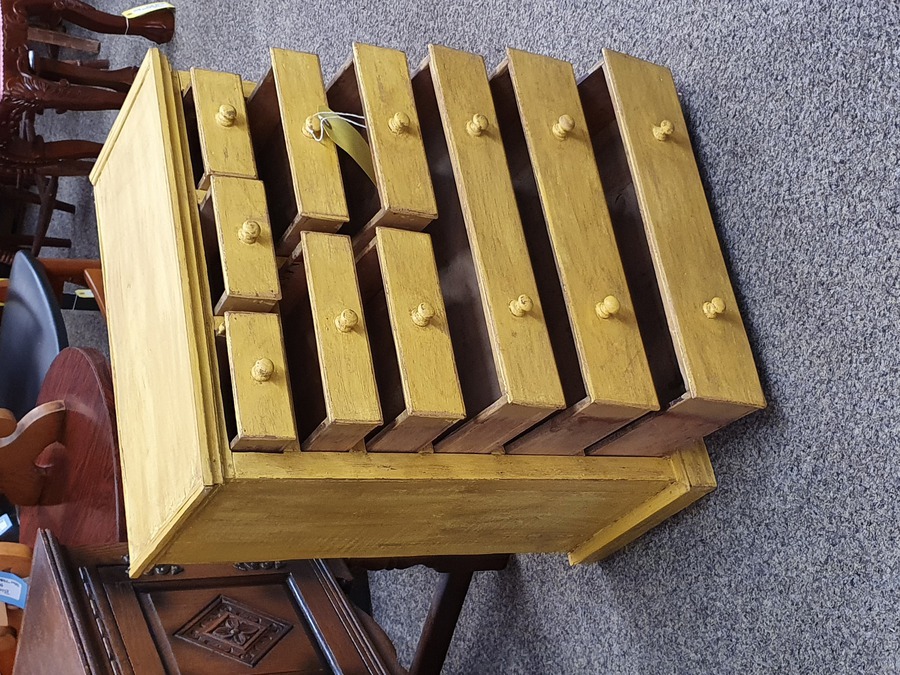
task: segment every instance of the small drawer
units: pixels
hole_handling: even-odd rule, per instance
[[[328,107],[318,55],[271,48],[271,68],[257,86],[247,103],[251,135],[260,175],[266,187],[277,253],[287,257],[299,243],[300,232],[304,230],[336,232],[349,218],[336,146],[326,135],[319,141],[306,131],[308,118]]]
[[[458,379],[449,329],[430,237],[426,234],[390,228],[376,228],[376,237],[358,258],[357,265],[372,346],[375,370],[384,416],[389,422],[367,439],[366,446],[369,451],[415,452],[428,445],[445,430],[465,417],[465,408]]]
[[[430,162],[437,180],[440,217],[426,231],[432,235],[468,419],[434,446],[437,452],[495,452],[504,444],[566,404],[554,360],[542,301],[531,265],[483,60],[480,56],[442,47],[429,46],[429,59],[413,78]]]
[[[197,69],[191,69],[191,86],[185,97],[192,100],[202,161],[202,175],[197,183],[200,189],[207,189],[211,175],[257,178],[256,165],[249,130],[242,80],[238,75]]]
[[[265,193],[262,183],[256,180],[241,178],[213,176],[210,183],[210,189],[201,207],[201,217],[206,242],[212,239],[211,231],[215,232],[216,248],[206,245],[208,270],[211,276],[210,285],[214,297],[220,294],[214,309],[215,314],[220,315],[228,311],[270,311],[281,298],[281,291],[273,248],[273,242],[267,213]],[[220,263],[219,267],[214,266],[216,257]]]
[[[603,66],[590,73],[579,85],[608,203],[612,205],[612,219],[624,261],[663,411],[640,419],[615,436],[588,450],[595,454],[624,455],[666,454],[765,405],[759,377],[714,227],[672,75],[669,69],[605,49]]]
[[[349,157],[342,153],[341,160],[350,214],[348,233],[353,236],[358,250],[374,237],[374,227],[380,225],[420,231],[437,216],[437,207],[424,148],[418,114],[411,86],[408,62],[405,53],[395,50],[356,43],[353,47],[353,58],[328,86],[328,102],[333,111],[364,115],[375,175],[375,185]]]
[[[645,413],[659,408],[648,364],[605,200],[572,66],[568,62],[508,48],[508,58],[492,78],[492,89],[534,270],[568,407],[506,446],[507,453],[554,454],[576,454]]]
[[[224,328],[234,405],[236,432],[231,441],[231,450],[274,451],[297,446],[297,435],[280,320],[277,313],[226,312],[224,316]]]
[[[350,239],[346,236],[303,231],[300,245],[295,251],[290,262],[282,269],[282,278],[290,289],[290,302],[282,305],[283,320],[289,363],[294,379],[292,388],[298,404],[298,425],[303,451],[347,451],[358,445],[367,434],[383,423],[375,377],[366,319],[363,311]]]

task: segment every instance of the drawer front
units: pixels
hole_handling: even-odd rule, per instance
[[[465,408],[459,383],[448,324],[430,237],[426,234],[387,228],[376,228],[377,252],[406,408],[402,427],[415,427],[419,418],[433,435],[425,441],[430,442],[442,430],[465,416]],[[391,445],[386,437],[383,444],[387,450]]]
[[[480,56],[431,44],[429,65],[458,190],[462,212],[472,252],[501,389],[506,402],[538,408],[558,409],[564,406],[564,399],[522,228],[483,60]]]
[[[237,432],[231,443],[232,450],[280,450],[297,444],[297,434],[285,357],[280,318],[276,313],[225,312],[224,323],[234,401]]]
[[[591,401],[631,407],[647,411],[659,407],[605,200],[572,66],[567,62],[509,48],[508,66],[528,150],[568,314],[586,392]]]
[[[325,135],[320,143],[305,131],[309,117],[328,108],[319,59],[316,55],[277,49],[271,49],[272,67],[284,137],[298,211],[297,220],[285,233],[279,246],[279,252],[287,256],[299,242],[299,230],[337,231],[349,217],[335,144]]]
[[[354,47],[354,66],[372,154],[382,212],[376,217],[372,224],[391,225],[412,229],[421,229],[437,216],[437,208],[412,89],[406,55],[400,51],[356,43]]]
[[[215,313],[220,315],[227,311],[270,311],[281,298],[281,293],[263,184],[259,181],[242,178],[212,176],[211,181],[210,198],[215,219],[224,283],[224,292],[215,309]]]
[[[303,232],[301,238],[302,251],[326,410],[326,420],[304,443],[304,450],[349,450],[370,431],[382,423],[382,418],[365,318],[363,313],[350,237],[321,233]]]
[[[765,405],[759,378],[714,227],[672,76],[668,69],[605,49],[603,67],[627,157],[678,361],[689,394],[695,398],[760,407]]]
[[[195,107],[201,151],[204,164],[204,174],[200,184],[201,189],[207,189],[210,175],[235,176],[257,178],[257,172],[249,130],[242,80],[238,75],[197,69],[191,69],[191,94]]]

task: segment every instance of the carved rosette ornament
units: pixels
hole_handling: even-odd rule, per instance
[[[176,632],[176,637],[216,654],[252,667],[256,666],[268,653],[293,627],[290,623],[251,608],[225,596],[220,595]]]

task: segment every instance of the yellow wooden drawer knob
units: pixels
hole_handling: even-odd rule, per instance
[[[307,117],[304,124],[303,131],[304,135],[315,140],[321,138],[322,128],[322,123],[319,115],[312,115]]]
[[[565,113],[564,115],[560,116],[557,122],[552,126],[552,132],[555,137],[560,140],[565,140],[570,132],[574,129],[575,123],[572,117]]]
[[[475,114],[466,124],[466,129],[469,134],[474,137],[480,136],[488,128],[489,124],[487,118],[481,114]]]
[[[527,294],[523,294],[514,300],[511,301],[509,307],[512,314],[517,317],[522,317],[532,310],[534,305],[532,300]]]
[[[595,309],[598,316],[602,319],[606,319],[618,313],[620,309],[620,304],[616,297],[610,295],[605,297],[602,301],[596,304]]]
[[[415,310],[412,313],[412,319],[415,324],[420,327],[427,327],[435,314],[434,308],[428,302],[423,302],[417,306]]]
[[[350,309],[344,309],[335,320],[335,324],[338,330],[343,333],[350,333],[357,324],[358,326],[359,318],[356,312]]]
[[[252,220],[248,220],[243,223],[238,233],[238,236],[241,242],[248,245],[251,245],[257,242],[261,233],[261,228],[258,222]]]
[[[674,130],[674,127],[671,121],[667,120],[662,120],[659,125],[653,127],[653,136],[659,141],[666,141],[672,134]]]
[[[265,382],[270,380],[274,373],[275,367],[273,362],[267,358],[258,359],[251,370],[251,375],[254,380],[258,382]]]
[[[724,300],[718,296],[703,304],[703,311],[707,318],[714,319],[725,311],[726,306]]]
[[[237,112],[234,106],[226,104],[220,106],[216,115],[216,122],[221,126],[226,127],[230,127],[234,125],[237,116]]]
[[[405,113],[401,112],[397,112],[390,118],[388,122],[391,132],[398,135],[406,132],[410,125],[410,117]]]

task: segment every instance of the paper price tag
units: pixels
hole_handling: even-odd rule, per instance
[[[28,591],[28,585],[26,581],[13,574],[0,572],[0,601],[24,609],[26,602]]]
[[[158,11],[167,9],[175,11],[175,6],[168,2],[151,2],[122,12],[122,16],[129,19],[133,19]]]
[[[363,170],[372,182],[376,183],[375,174],[370,147],[365,139],[353,125],[335,114],[330,109],[325,108],[320,113],[328,114],[322,122],[323,127],[327,135],[334,143],[351,157]]]

